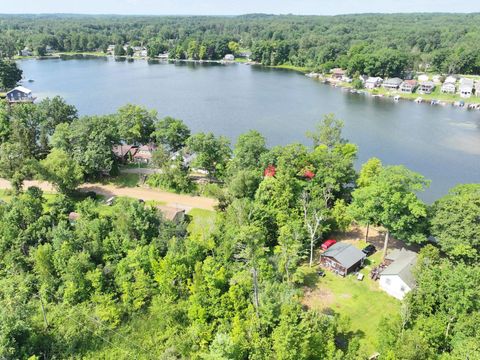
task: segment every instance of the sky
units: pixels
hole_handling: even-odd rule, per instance
[[[234,15],[252,13],[329,15],[343,14],[381,12],[385,13],[404,12],[480,12],[480,0],[469,0],[461,2],[461,7],[458,0],[22,0],[18,1],[6,0],[0,0],[0,13],[62,13],[105,14],[192,15]]]

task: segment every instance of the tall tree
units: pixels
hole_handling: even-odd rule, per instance
[[[164,145],[168,150],[172,152],[176,152],[182,149],[186,144],[187,139],[189,138],[191,133],[189,128],[183,121],[179,119],[175,119],[171,117],[165,117],[165,118],[157,122],[155,126],[155,130],[152,134],[152,137],[155,138],[158,143]]]
[[[226,166],[231,154],[230,143],[228,139],[222,136],[216,137],[211,133],[197,133],[189,138],[187,141],[187,146],[190,152],[194,152],[196,156],[192,164],[192,166],[207,170],[210,176],[214,177],[223,175],[226,169]]]
[[[21,80],[23,72],[21,69],[19,69],[16,63],[12,61],[0,58],[0,89],[8,90],[16,86],[19,81]]]
[[[151,139],[151,135],[154,129],[154,125],[157,120],[157,111],[149,111],[142,107],[135,105],[129,104],[120,108],[117,112],[116,116],[119,138],[129,144],[147,144]]]

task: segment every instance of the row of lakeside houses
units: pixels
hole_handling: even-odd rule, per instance
[[[469,98],[474,95],[480,97],[480,81],[475,81],[469,78],[461,78],[459,79],[455,76],[447,76],[443,82],[443,76],[437,75],[433,76],[431,81],[428,75],[422,75],[418,76],[418,80],[404,80],[398,77],[385,79],[378,77],[370,77],[363,75],[359,77],[365,88],[370,90],[381,87],[391,91],[398,91],[402,93],[409,93],[430,94],[439,86],[442,93],[453,94],[458,94],[463,98]],[[333,80],[351,83],[352,79],[348,77],[345,70],[341,69],[332,69],[331,76]]]

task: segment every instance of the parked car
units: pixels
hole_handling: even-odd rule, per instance
[[[361,251],[368,256],[369,256],[375,253],[377,249],[376,248],[374,245],[370,244],[369,244]]]
[[[321,246],[321,247],[323,250],[327,250],[329,247],[333,246],[336,242],[336,240],[332,239],[328,239],[330,240],[326,240]]]
[[[321,277],[325,277],[326,274],[325,273],[323,270],[318,270],[317,273],[318,276]]]
[[[114,204],[115,200],[115,196],[108,198],[105,202],[106,205],[108,206],[112,206]]]

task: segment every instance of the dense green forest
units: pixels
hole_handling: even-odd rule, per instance
[[[180,119],[158,119],[155,112],[129,104],[110,115],[78,117],[76,109],[57,97],[34,104],[0,105],[0,176],[12,181],[14,188],[0,204],[0,358],[61,359],[67,358],[100,359],[365,359],[371,356],[359,345],[363,335],[350,330],[348,319],[306,308],[301,302],[305,288],[318,281],[316,247],[333,231],[344,231],[352,222],[383,226],[389,233],[408,244],[424,244],[415,273],[418,286],[409,294],[397,315],[385,317],[381,324],[377,348],[381,359],[475,359],[480,357],[479,305],[480,257],[480,184],[460,185],[429,207],[416,196],[429,183],[426,179],[402,166],[385,166],[377,159],[370,159],[358,173],[353,169],[358,147],[342,137],[342,122],[329,114],[307,136],[313,141],[310,147],[299,144],[267,148],[264,136],[253,130],[241,135],[232,148],[226,139],[207,133],[192,134]],[[207,215],[214,219],[207,227],[196,214],[179,224],[165,220],[156,208],[136,200],[119,198],[111,208],[94,195],[74,191],[81,182],[115,173],[119,165],[111,146],[122,142],[155,143],[159,146],[153,161],[164,170],[154,177],[154,185],[176,191],[187,192],[198,191],[189,178],[190,169],[173,157],[176,152],[197,153],[193,167],[208,169],[208,192],[219,198],[218,212]],[[46,195],[38,188],[21,189],[24,179],[39,178],[52,181],[59,193]],[[437,246],[425,245],[429,235],[437,238]],[[74,218],[68,216],[73,210],[79,215]]]
[[[0,51],[4,56],[11,57],[26,46],[40,54],[44,53],[47,46],[59,51],[105,51],[109,45],[116,45],[146,46],[151,57],[167,51],[176,59],[221,59],[227,53],[237,53],[250,50],[252,59],[266,65],[287,65],[325,71],[337,66],[347,69],[352,73],[365,73],[369,75],[394,76],[412,70],[433,70],[445,73],[480,74],[480,14],[439,14],[347,15],[330,17],[312,16],[278,16],[257,14],[233,17],[154,17],[55,15],[0,15]]]

